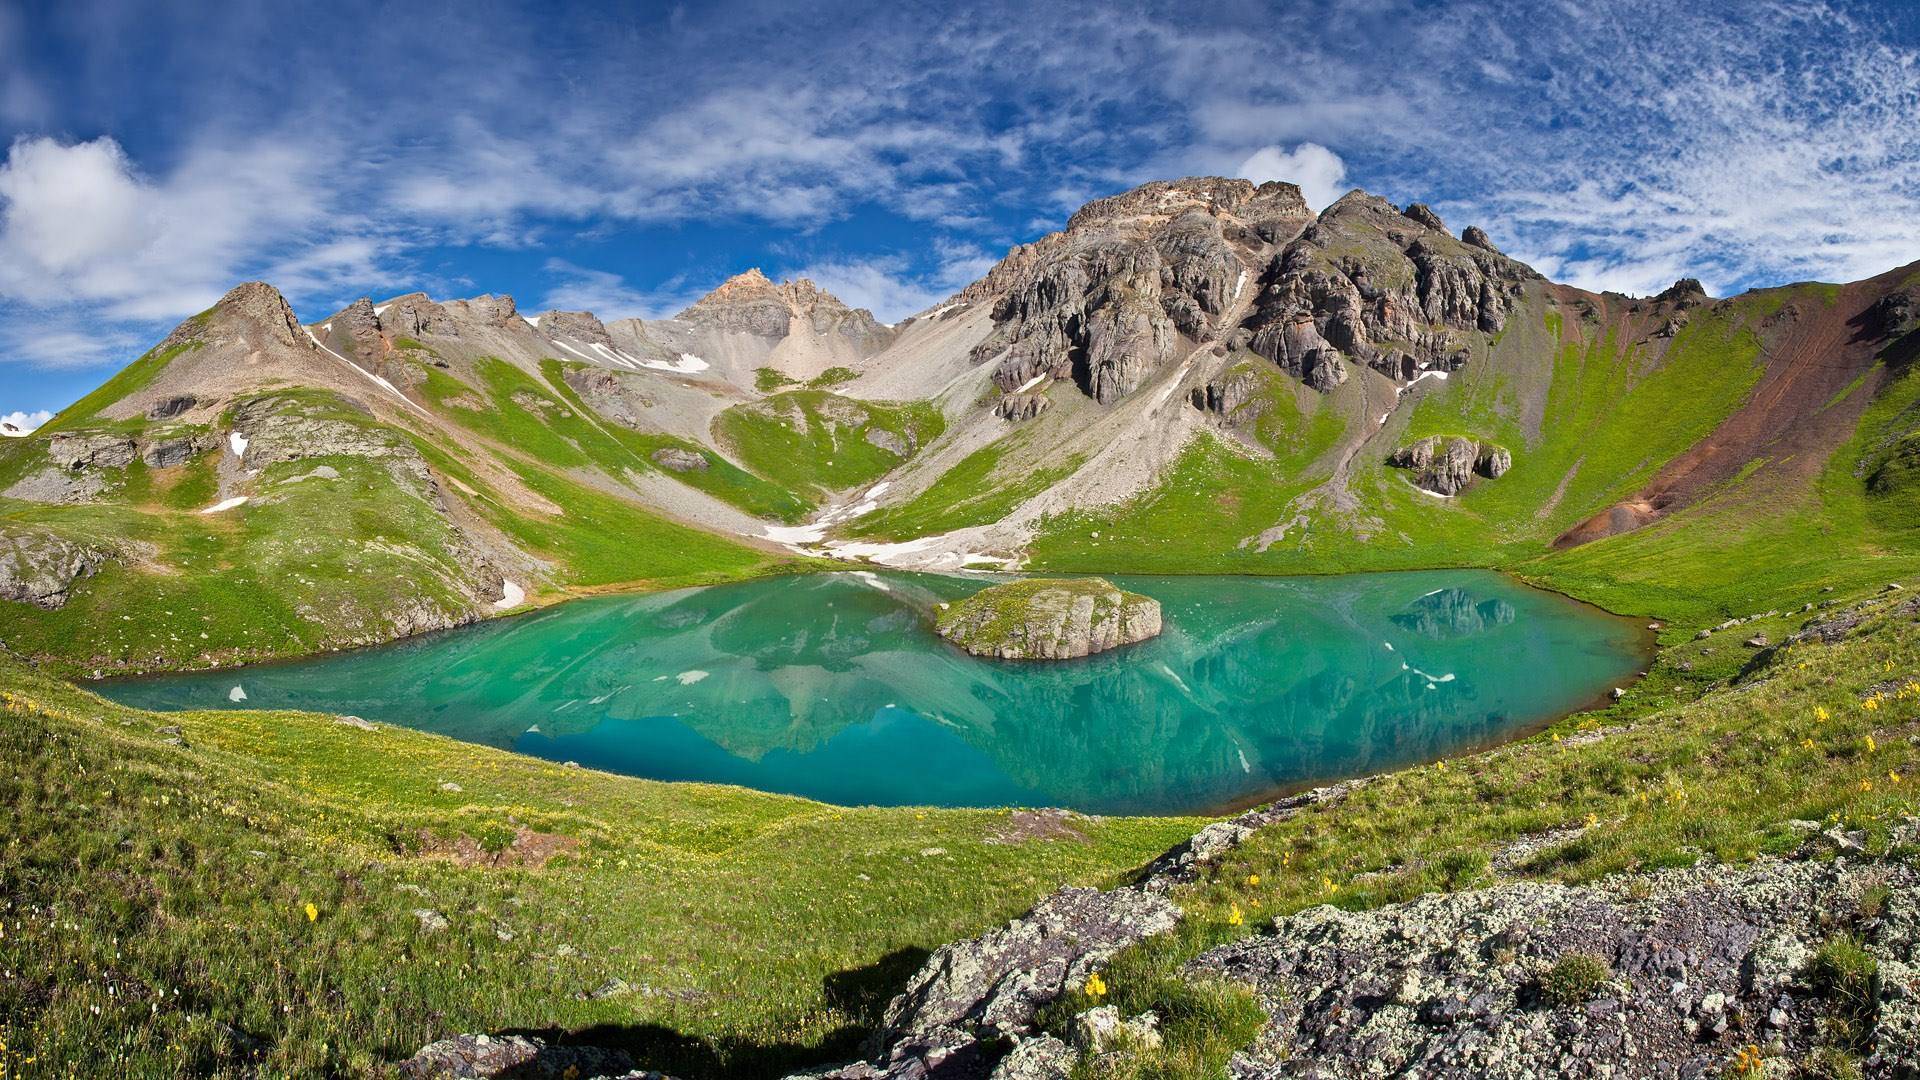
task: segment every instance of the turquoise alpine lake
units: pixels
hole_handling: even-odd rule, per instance
[[[299,709],[360,716],[558,761],[653,779],[728,783],[848,805],[1057,806],[1097,813],[1173,814],[1222,810],[1289,788],[1436,759],[1510,738],[1592,702],[1635,675],[1650,644],[1638,625],[1487,571],[1440,571],[1289,578],[1114,576],[1114,583],[1161,601],[1165,631],[1155,639],[1082,660],[1010,662],[969,657],[936,637],[930,624],[937,608],[994,582],[986,577],[860,572],[791,576],[656,594],[593,598],[363,651],[231,671],[107,682],[98,691],[125,704],[156,709]]]

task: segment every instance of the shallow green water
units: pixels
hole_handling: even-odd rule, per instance
[[[596,598],[373,650],[242,671],[106,683],[101,692],[121,702],[152,708],[296,708],[355,714],[547,758],[650,778],[726,782],[846,804],[1053,805],[1111,814],[1212,811],[1287,787],[1441,757],[1502,738],[1584,704],[1631,677],[1642,659],[1636,626],[1485,571],[1448,571],[1307,578],[1117,577],[1118,584],[1161,600],[1166,630],[1158,639],[1077,662],[1015,663],[966,657],[933,636],[929,612],[988,583],[978,578],[866,573],[798,576],[644,596]]]

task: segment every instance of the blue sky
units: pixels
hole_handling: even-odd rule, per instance
[[[1478,222],[1507,250],[1561,281],[1642,293],[1693,274],[1719,294],[1787,280],[1859,278],[1920,258],[1920,4],[1843,1],[1674,5],[1666,0],[1139,4],[734,3],[555,7],[463,1],[403,5],[0,1],[0,414],[59,409],[242,279],[269,279],[313,320],[362,295],[513,293],[525,310],[585,306],[606,317],[667,315],[741,268],[810,277],[889,322],[928,306],[979,274],[1010,246],[1059,227],[1080,202],[1155,178],[1215,172],[1300,182],[1317,206],[1351,186],[1434,205],[1455,229]]]

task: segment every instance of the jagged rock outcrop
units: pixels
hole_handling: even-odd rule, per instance
[[[459,337],[459,329],[454,319],[443,306],[433,301],[424,293],[413,293],[397,297],[380,306],[378,313],[382,328],[395,337],[442,336]]]
[[[1498,333],[1529,283],[1539,278],[1531,269],[1498,253],[1489,243],[1456,241],[1433,212],[1418,203],[1402,212],[1385,200],[1355,191],[1326,209],[1310,227],[1273,258],[1261,277],[1258,309],[1246,322],[1245,344],[1309,385],[1324,392],[1345,381],[1348,363],[1364,364],[1403,382],[1426,370],[1454,370],[1468,359],[1467,335]]]
[[[46,451],[49,462],[57,468],[72,471],[119,468],[129,465],[137,455],[137,442],[131,435],[109,432],[91,432],[56,433],[49,437]]]
[[[162,431],[143,435],[139,441],[139,453],[141,461],[151,468],[167,468],[179,466],[216,446],[218,440],[209,433],[192,431],[176,433]]]
[[[1450,497],[1465,489],[1476,475],[1496,479],[1512,467],[1511,455],[1505,448],[1463,437],[1435,435],[1427,437],[1397,451],[1388,458],[1388,464],[1413,471],[1412,483],[1432,493]]]
[[[57,609],[65,604],[72,584],[79,579],[93,574],[113,558],[109,553],[96,547],[68,540],[44,529],[15,525],[0,526],[0,599],[28,603],[47,610]]]
[[[1158,601],[1119,589],[1101,578],[1079,579],[1028,579],[990,587],[944,609],[935,620],[938,633],[969,653],[1004,659],[1062,659],[1082,657],[1153,637],[1161,631],[1161,611]]]
[[[552,310],[539,316],[537,324],[540,331],[546,335],[608,346],[612,346],[613,342],[604,324],[593,313],[584,311],[573,312]]]
[[[447,316],[456,320],[463,318],[485,325],[509,329],[520,329],[525,327],[524,321],[520,318],[514,298],[508,295],[485,294],[471,299],[450,301],[444,305]]]
[[[1045,393],[1039,392],[1005,394],[996,404],[995,412],[1000,418],[1014,422],[1021,422],[1037,418],[1051,407],[1051,400]]]
[[[1462,242],[1470,246],[1498,254],[1498,250],[1487,233],[1478,226],[1468,226],[1461,234]]]
[[[1769,860],[1745,867],[1710,866],[1623,877],[1589,887],[1529,882],[1427,897],[1362,913],[1320,906],[1278,920],[1270,932],[1202,954],[1185,969],[1195,977],[1222,977],[1254,987],[1272,1019],[1255,1043],[1233,1059],[1228,1073],[1238,1080],[1367,1076],[1717,1076],[1742,1046],[1759,1045],[1779,1061],[1802,1060],[1820,1043],[1831,1007],[1809,972],[1815,951],[1841,931],[1853,933],[1878,963],[1880,976],[1864,1061],[1866,1076],[1905,1077],[1920,1065],[1920,998],[1904,988],[1920,977],[1920,871],[1901,862]],[[1572,956],[1594,975],[1575,987],[1550,974]],[[1887,889],[1885,905],[1869,914],[1858,900],[1871,886]]]
[[[1073,216],[1066,230],[1013,250],[984,280],[961,295],[967,302],[995,296],[994,331],[972,351],[975,362],[996,362],[994,381],[1003,390],[1015,393],[1038,376],[1069,379],[1101,404],[1111,404],[1135,389],[1186,342],[1207,341],[1247,289],[1264,250],[1295,235],[1312,217],[1295,185],[1214,178],[1151,183],[1118,196],[1089,203]]]

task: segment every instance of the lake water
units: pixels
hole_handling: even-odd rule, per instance
[[[1023,663],[970,658],[933,635],[930,612],[991,582],[980,578],[884,573],[815,574],[648,595],[595,598],[365,651],[227,672],[112,682],[98,687],[108,698],[151,709],[292,708],[351,714],[559,761],[643,777],[730,783],[850,805],[1057,805],[1091,812],[1168,814],[1219,810],[1287,788],[1439,758],[1503,739],[1586,704],[1633,676],[1645,657],[1642,631],[1630,623],[1486,571],[1442,571],[1301,578],[1112,577],[1117,584],[1160,600],[1166,629],[1157,639],[1080,661]]]

